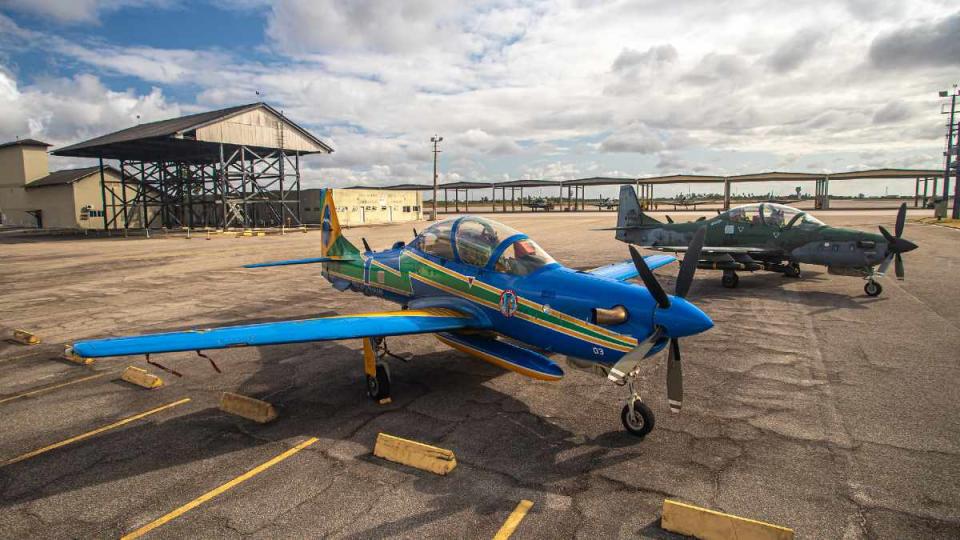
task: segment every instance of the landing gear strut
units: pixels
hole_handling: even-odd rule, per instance
[[[724,270],[723,273],[721,282],[723,287],[730,288],[736,288],[739,282],[739,278],[735,271],[731,270]]]
[[[384,358],[388,356],[405,361],[409,358],[390,352],[386,344],[386,339],[382,337],[363,337],[364,369],[366,376],[366,391],[368,396],[375,401],[383,403],[390,398],[391,377],[389,367]]]
[[[881,294],[882,290],[882,286],[877,282],[872,279],[868,279],[864,287],[864,290],[867,295],[871,297],[875,297]]]
[[[654,428],[655,422],[655,418],[651,409],[642,401],[638,391],[635,390],[633,380],[636,373],[632,373],[627,376],[630,394],[621,412],[621,420],[624,427],[630,434],[639,437],[644,437]]]

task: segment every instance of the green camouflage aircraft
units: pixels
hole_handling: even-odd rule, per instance
[[[788,277],[800,278],[800,264],[824,265],[831,274],[862,277],[868,281],[863,288],[868,296],[878,296],[883,290],[877,279],[885,274],[891,262],[895,262],[895,273],[898,279],[903,279],[904,271],[901,254],[916,249],[917,245],[901,237],[905,223],[906,203],[900,206],[893,235],[880,225],[878,235],[851,229],[828,226],[804,211],[777,203],[757,203],[736,207],[709,219],[702,217],[694,222],[676,223],[667,215],[667,223],[660,222],[644,213],[632,186],[621,186],[616,238],[624,242],[667,252],[683,252],[699,228],[707,228],[698,268],[723,270],[722,285],[729,288],[735,288],[739,281],[737,270],[751,271],[762,270],[781,273]]]

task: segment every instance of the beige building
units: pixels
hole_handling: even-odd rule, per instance
[[[422,220],[422,194],[418,191],[401,191],[374,189],[333,189],[333,196],[338,215],[339,223],[344,226],[409,222]],[[320,208],[320,189],[301,190],[301,204],[304,223],[317,224],[321,223]]]
[[[31,139],[24,139],[0,145],[0,224],[19,227],[85,229],[103,228],[103,194],[101,190],[99,166],[49,172],[47,148],[51,145]],[[111,167],[104,167],[104,178],[107,188],[118,195],[121,190],[119,172]],[[127,186],[128,197],[132,200],[137,193],[133,186]]]

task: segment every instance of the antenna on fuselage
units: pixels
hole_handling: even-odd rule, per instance
[[[369,253],[373,251],[372,250],[369,245],[366,239],[362,237],[362,241],[365,251],[365,252]]]

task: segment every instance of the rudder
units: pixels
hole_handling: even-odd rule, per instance
[[[326,257],[330,256],[340,257],[359,253],[359,250],[342,235],[333,197],[333,190],[329,188],[323,188],[320,193],[321,207],[321,223],[322,237],[321,256]]]
[[[622,230],[637,227],[662,224],[657,220],[643,213],[640,202],[633,187],[629,185],[622,185],[620,189],[617,226],[618,230],[617,235],[619,237]]]

